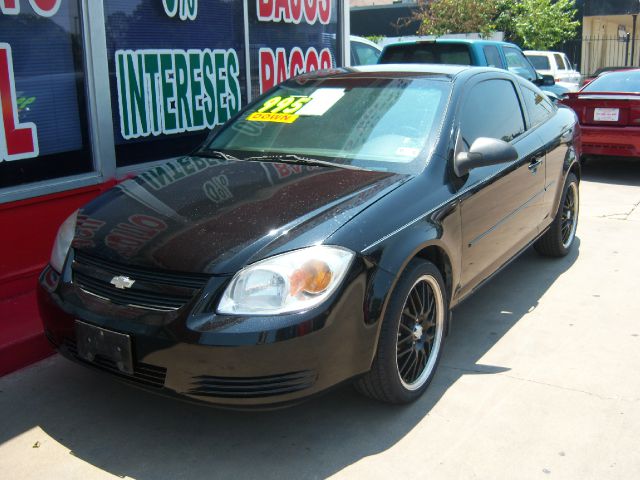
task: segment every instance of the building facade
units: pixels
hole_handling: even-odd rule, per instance
[[[590,74],[599,68],[613,66],[638,66],[640,53],[638,38],[640,34],[637,18],[640,11],[640,2],[636,0],[584,0],[584,6],[582,50],[581,55],[582,59],[581,70],[583,74]]]

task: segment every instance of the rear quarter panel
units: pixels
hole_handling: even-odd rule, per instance
[[[579,178],[580,132],[577,117],[571,109],[561,106],[553,117],[547,122],[539,126],[536,130],[544,146],[546,154],[545,195],[544,201],[545,217],[544,227],[551,223],[557,210],[565,181],[570,169],[576,169]]]

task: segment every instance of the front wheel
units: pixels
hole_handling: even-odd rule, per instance
[[[393,293],[382,324],[378,344],[378,349],[370,371],[356,382],[356,388],[362,393],[370,397],[384,402],[400,404],[412,402],[424,392],[432,379],[441,356],[444,337],[444,328],[448,305],[442,276],[436,266],[426,260],[416,259],[411,261],[401,277]]]
[[[558,211],[548,231],[534,244],[534,248],[542,255],[556,257],[566,256],[569,252],[574,242],[578,222],[579,208],[579,190],[577,177],[571,172],[567,178],[563,191]]]

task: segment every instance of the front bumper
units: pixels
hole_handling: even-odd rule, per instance
[[[617,127],[595,126],[581,126],[582,152],[583,155],[620,156],[629,157],[640,157],[640,127]]]
[[[364,312],[367,271],[361,267],[351,272],[342,287],[324,304],[310,312],[270,317],[214,319],[208,323],[216,326],[209,329],[194,329],[188,312],[189,306],[174,314],[141,314],[139,309],[112,304],[108,301],[83,294],[71,281],[65,282],[48,266],[39,279],[38,302],[47,338],[61,354],[74,361],[112,373],[121,379],[156,392],[226,407],[274,407],[297,402],[365,372],[370,368],[376,346],[378,322],[366,324]],[[75,326],[77,320],[131,336],[134,373],[126,375],[107,359],[98,358],[93,362],[87,362],[78,355]]]

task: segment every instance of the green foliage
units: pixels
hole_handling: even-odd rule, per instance
[[[464,33],[477,32],[486,38],[496,31],[504,31],[506,38],[519,44],[525,48],[545,50],[549,49],[562,42],[574,38],[581,23],[575,19],[576,11],[575,0],[434,0],[430,1],[420,0],[417,10],[407,22],[419,20],[420,24],[417,34],[439,36],[450,33]]]
[[[540,50],[550,49],[562,42],[574,38],[580,25],[579,21],[575,19],[576,13],[575,0],[502,0],[498,8],[500,12],[496,21],[497,27],[502,29],[507,34],[508,38],[518,43],[524,48]]]
[[[497,13],[498,0],[435,0],[429,4],[421,3],[420,8],[421,23],[417,33],[421,35],[434,35],[439,36],[450,33],[461,33],[476,32],[488,38],[495,29],[493,21]]]
[[[381,35],[368,35],[364,37],[364,38],[377,44],[380,41],[385,37]]]

